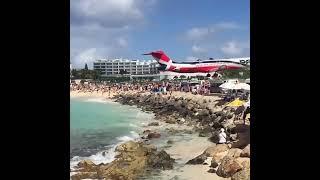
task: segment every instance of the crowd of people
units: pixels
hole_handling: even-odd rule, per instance
[[[198,84],[194,84],[179,82],[168,82],[170,81],[162,82],[157,82],[147,81],[149,82],[125,83],[105,83],[107,82],[101,83],[90,83],[88,82],[76,84],[77,83],[70,83],[70,91],[87,92],[91,92],[89,93],[95,92],[104,94],[105,93],[117,93],[129,91],[138,92],[148,92],[166,94],[170,94],[174,91],[189,92],[196,94],[205,95],[210,94],[210,83],[205,81]]]

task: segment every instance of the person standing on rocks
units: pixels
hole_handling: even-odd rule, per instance
[[[218,144],[225,144],[226,142],[227,136],[225,132],[224,133],[224,128],[221,128],[220,132],[218,136],[219,137],[219,141]]]

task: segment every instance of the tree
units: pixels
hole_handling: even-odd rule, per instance
[[[88,70],[88,67],[86,62],[85,64],[85,68],[83,69]]]

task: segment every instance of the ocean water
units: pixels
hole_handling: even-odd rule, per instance
[[[71,156],[70,164],[71,170],[80,161],[84,159],[89,159],[98,164],[111,162],[114,158],[114,150],[117,145],[126,141],[133,140],[139,138],[139,134],[142,130],[142,126],[147,124],[153,120],[153,114],[149,114],[141,111],[135,107],[121,105],[117,103],[97,98],[98,99],[90,98],[71,98],[70,103],[70,158]]]

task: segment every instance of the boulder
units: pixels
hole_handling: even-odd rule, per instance
[[[170,117],[171,118],[167,118],[165,121],[166,123],[173,124],[174,124],[178,121],[174,118]]]
[[[162,151],[151,154],[147,162],[148,164],[148,166],[152,167],[154,169],[160,169],[164,170],[173,169],[173,163],[176,161],[168,155],[163,149]]]
[[[218,167],[218,164],[215,159],[213,159],[212,158],[211,163],[210,167],[212,168],[214,168]]]
[[[212,168],[207,171],[209,173],[216,173],[216,170]]]
[[[236,158],[240,157],[241,151],[242,153],[242,150],[238,148],[233,148],[229,150],[227,155],[225,155],[232,158]]]
[[[236,141],[237,139],[237,134],[230,134],[230,136],[229,136],[231,141]]]
[[[243,133],[238,133],[238,141],[237,141],[232,144],[232,148],[238,148],[242,149],[246,147],[249,143],[250,145],[250,134],[249,132],[245,132]]]
[[[132,141],[128,141],[128,142],[122,144],[116,147],[115,151],[118,152],[131,152],[135,151],[139,148],[139,144],[136,142]]]
[[[168,144],[173,144],[173,141],[172,140],[168,140],[167,143]]]
[[[217,145],[210,147],[207,148],[204,152],[205,155],[211,157],[212,157],[218,153],[224,152],[229,150],[229,148],[227,144],[217,144]]]
[[[160,138],[161,136],[161,134],[160,133],[152,132],[148,134],[147,138],[149,139],[156,138]]]
[[[90,179],[98,179],[99,177],[97,172],[80,172],[71,176],[71,180],[75,180]]]
[[[242,168],[239,163],[232,158],[228,156],[227,156],[223,158],[220,165],[217,170],[216,174],[221,177],[227,178],[232,176],[237,172],[241,170]]]
[[[144,129],[143,134],[148,134],[152,131],[150,130],[145,130]]]
[[[80,161],[77,165],[77,166],[80,170],[82,172],[92,172],[96,170],[96,165],[90,160],[82,160],[84,161]]]
[[[204,162],[207,158],[208,157],[204,154],[202,154],[188,161],[186,164],[194,164],[192,165],[199,164],[203,164]]]
[[[209,126],[205,126],[204,128],[200,130],[199,135],[201,137],[210,137],[211,136],[214,129],[213,128]]]
[[[240,157],[250,157],[250,144],[248,144],[242,151],[240,155]]]
[[[235,173],[231,178],[231,180],[250,180],[250,169],[246,168],[243,169]]]
[[[147,125],[149,126],[159,126],[159,122],[152,122]]]
[[[245,168],[250,168],[250,158],[244,157],[237,157],[239,158],[235,158],[235,160],[239,165],[240,163],[240,165],[242,169]]]

